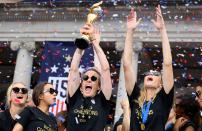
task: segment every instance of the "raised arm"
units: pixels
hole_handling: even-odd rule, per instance
[[[82,55],[83,57],[84,50],[82,50],[78,48],[77,48],[73,56],[73,58],[71,64],[68,78],[68,82],[67,86],[68,88],[67,92],[67,96],[70,95],[68,96],[72,97],[79,87],[80,83],[79,65],[81,60]],[[80,33],[83,34],[88,27],[85,25],[82,29],[81,27]]]
[[[157,21],[153,20],[152,21],[156,27],[160,32],[162,41],[162,45],[163,59],[163,72],[162,77],[163,83],[163,87],[166,93],[168,94],[173,87],[174,82],[173,73],[172,62],[172,58],[170,46],[167,34],[166,28],[163,17],[161,11],[160,5],[159,4],[157,8],[156,6],[156,20]]]
[[[68,88],[67,92],[70,97],[72,97],[78,88],[79,88],[80,80],[79,67],[80,61],[84,51],[78,48],[77,48],[73,56],[73,58],[71,64],[69,73],[68,78],[68,82],[67,86]]]
[[[133,90],[135,82],[136,84],[137,77],[133,68],[132,62],[133,46],[133,37],[134,31],[138,24],[139,24],[141,20],[140,18],[137,22],[137,17],[136,13],[133,8],[132,8],[127,19],[127,31],[126,35],[124,51],[123,56],[123,65],[124,69],[125,83],[125,87],[128,94],[131,95],[131,94]]]
[[[100,42],[100,31],[92,26],[93,25],[89,25],[93,27],[90,28],[94,28],[93,35],[92,33],[94,40],[93,38],[92,44],[95,51],[97,55],[99,62],[101,66],[100,69],[101,67],[101,89],[107,100],[109,100],[111,96],[112,92],[112,83],[110,73],[110,67],[107,59],[106,56],[103,51],[99,44]]]
[[[122,127],[122,131],[130,131],[130,119],[131,113],[128,99],[125,100],[124,99],[121,103],[121,106],[123,110],[123,120]]]

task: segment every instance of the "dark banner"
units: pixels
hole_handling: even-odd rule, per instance
[[[50,110],[52,112],[55,114],[63,110],[67,110],[66,109],[65,101],[66,99],[67,79],[68,73],[70,69],[70,65],[74,52],[76,48],[73,42],[45,42],[45,46],[42,57],[41,73],[39,81],[47,81],[53,84],[54,88],[58,90],[57,100],[56,101],[56,105],[52,106]],[[81,61],[79,69],[81,73],[83,71],[87,68],[93,66],[94,55],[93,54],[93,50],[90,46],[90,48],[86,49]]]

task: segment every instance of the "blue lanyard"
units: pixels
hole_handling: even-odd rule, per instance
[[[142,123],[144,123],[145,124],[148,118],[149,112],[150,107],[152,103],[152,101],[146,102],[147,101],[144,102],[141,112],[142,110]]]

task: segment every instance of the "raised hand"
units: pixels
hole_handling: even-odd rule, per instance
[[[85,35],[89,35],[90,37],[90,41],[94,43],[92,44],[99,44],[100,42],[100,30],[97,28],[93,26],[95,25],[90,24],[86,24],[80,29],[80,33]]]
[[[92,35],[93,31],[93,25],[91,24],[86,24],[80,29],[80,33],[86,35]]]
[[[137,20],[137,15],[135,10],[134,12],[134,8],[131,8],[131,10],[127,18],[127,29],[131,30],[129,29],[133,30],[137,27],[141,20],[141,18]]]
[[[94,29],[92,36],[93,45],[94,44],[99,44],[100,42],[101,37],[100,39],[101,36],[101,33],[99,28],[93,27]]]
[[[156,13],[155,11],[156,19],[157,20],[151,20],[159,31],[160,30],[164,28],[165,28],[164,20],[162,14],[160,5],[159,4],[156,8]]]

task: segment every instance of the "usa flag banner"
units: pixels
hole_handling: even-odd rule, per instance
[[[65,110],[66,110],[66,106],[65,101],[67,98],[66,94],[67,86],[67,79],[70,68],[71,61],[76,47],[73,42],[45,42],[44,50],[43,53],[42,58],[41,71],[40,75],[39,82],[46,81],[53,84],[54,88],[58,90],[58,94],[56,98],[56,103],[52,106],[50,107],[49,111],[53,113],[55,115],[59,112]],[[85,49],[85,52],[83,56],[80,64],[79,71],[82,73],[85,69],[94,66],[93,62],[94,58],[93,49],[92,47],[87,48],[89,49]]]

